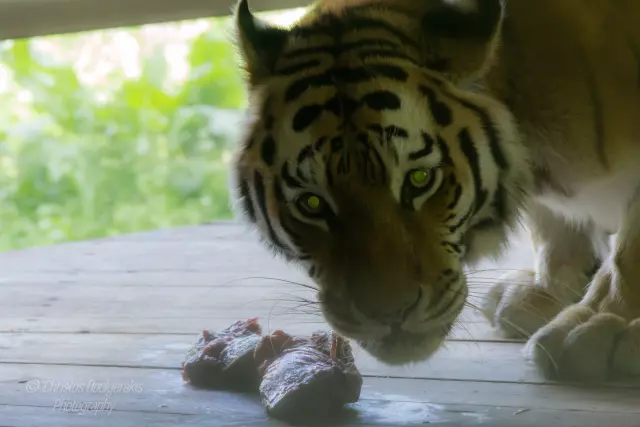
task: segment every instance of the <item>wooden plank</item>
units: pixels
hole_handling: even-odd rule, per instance
[[[20,286],[24,288],[34,286],[54,286],[79,285],[84,287],[99,286],[108,286],[127,287],[134,286],[158,288],[163,287],[204,287],[208,288],[227,284],[236,286],[251,287],[264,287],[272,285],[274,287],[288,288],[294,286],[278,280],[299,280],[309,284],[309,280],[300,273],[289,271],[287,277],[279,277],[267,278],[269,273],[251,266],[249,271],[242,274],[221,272],[222,276],[216,273],[204,271],[88,271],[65,271],[43,272],[34,271],[30,272],[0,272],[0,293],[3,286]]]
[[[0,405],[14,405],[24,403],[34,406],[48,406],[54,403],[53,399],[74,399],[87,401],[103,396],[112,399],[118,410],[172,412],[178,409],[184,413],[201,414],[211,403],[227,397],[225,392],[198,389],[185,384],[176,370],[62,366],[1,364],[0,369]],[[631,413],[640,414],[640,390],[628,389],[604,389],[550,385],[405,379],[364,377],[361,400],[427,403],[441,405],[465,403],[480,406],[497,406],[516,409],[523,408],[580,411]],[[129,385],[128,389],[117,391],[125,385]]]
[[[159,335],[166,334],[193,337],[199,331],[203,329],[217,330],[227,326],[232,323],[234,319],[227,318],[217,319],[204,318],[146,319],[124,317],[118,318],[18,318],[0,319],[0,334],[16,333],[65,334],[108,334]],[[331,329],[321,318],[312,318],[302,315],[297,315],[271,317],[270,321],[264,322],[264,332],[282,329],[297,335],[308,335],[314,331]],[[516,343],[524,343],[519,339],[507,339],[484,323],[468,323],[455,326],[447,341],[499,342]]]
[[[3,277],[14,277],[18,274],[31,274],[35,271],[42,273],[92,273],[154,272],[158,273],[175,272],[206,272],[216,276],[216,280],[221,281],[230,275],[235,279],[255,275],[281,278],[304,277],[303,273],[292,265],[272,256],[270,252],[258,242],[256,236],[241,225],[202,227],[200,234],[194,228],[186,228],[183,238],[169,239],[164,231],[147,233],[146,237],[111,239],[34,248],[0,254],[0,269]],[[501,259],[494,261],[488,260],[479,264],[474,270],[489,270],[481,275],[497,276],[508,269],[530,268],[533,260],[530,246],[519,233],[511,237],[512,247]],[[154,241],[154,236],[166,236],[163,240]],[[171,233],[179,234],[178,230]]]
[[[596,413],[585,411],[527,410],[514,412],[512,408],[479,407],[471,405],[458,405],[434,406],[422,404],[388,402],[370,402],[366,407],[356,406],[360,411],[344,411],[346,421],[330,424],[336,427],[404,427],[436,424],[441,427],[455,427],[483,425],[494,427],[538,427],[543,426],[578,427],[638,427],[638,414]],[[247,398],[243,396],[244,400],[238,405],[242,415],[229,411],[204,415],[196,415],[176,413],[170,414],[147,412],[114,411],[109,414],[87,414],[80,416],[75,413],[54,412],[51,407],[13,406],[0,406],[0,416],[4,425],[8,427],[32,427],[36,426],[59,427],[114,427],[139,427],[143,426],[164,427],[187,426],[194,427],[285,427],[290,425],[266,418],[256,402],[250,413],[246,402]]]
[[[129,26],[229,15],[236,2],[235,0],[101,0],[2,0],[0,4],[0,39],[12,39]],[[258,11],[277,10],[307,6],[310,2],[302,0],[250,0],[251,10]]]
[[[148,242],[171,241],[209,241],[213,239],[232,239],[236,241],[255,241],[256,235],[255,229],[247,223],[235,220],[218,220],[212,223],[192,226],[186,226],[164,229],[160,229],[106,237],[101,239],[95,239],[88,242],[80,242],[70,243],[73,245],[91,243],[130,242]]]
[[[206,288],[201,286],[177,286],[173,287],[101,285],[87,286],[83,284],[57,283],[52,293],[52,285],[32,285],[26,293],[23,284],[15,285],[6,284],[0,287],[0,332],[68,332],[99,333],[167,333],[192,335],[203,328],[222,329],[238,319],[258,316],[266,329],[287,329],[293,333],[308,334],[313,330],[328,327],[315,304],[316,299],[314,291],[285,283],[247,281],[254,286],[249,287],[244,283]],[[506,340],[492,329],[487,320],[473,310],[466,308],[451,336],[451,340],[502,341]]]
[[[15,333],[0,335],[0,362],[11,363],[21,362],[26,363],[61,364],[105,366],[127,366],[175,369],[179,367],[185,353],[194,340],[195,336],[173,335],[85,334],[26,334]],[[430,360],[405,366],[389,366],[376,361],[357,346],[354,348],[357,364],[362,373],[371,376],[386,376],[406,378],[447,379],[477,381],[546,383],[532,366],[526,363],[521,352],[522,344],[458,342],[449,343]]]
[[[346,422],[338,425],[402,426],[430,424],[447,425],[538,426],[547,425],[590,427],[600,425],[617,426],[636,426],[640,407],[636,404],[640,398],[640,390],[599,390],[583,388],[505,384],[365,378],[360,403],[352,405]],[[218,426],[261,425],[281,425],[268,420],[257,397],[217,391],[199,390],[184,384],[177,371],[29,365],[0,365],[0,377],[5,379],[0,385],[0,410],[5,424],[7,412],[13,425],[18,426],[17,414],[38,417],[42,408],[52,413],[45,425],[61,425],[67,419],[84,417],[52,409],[63,401],[80,403],[107,402],[110,413],[83,414],[91,417],[91,425],[107,419],[115,425],[131,425],[128,420],[163,422],[176,422],[175,417],[185,417],[179,421],[210,422],[214,416]],[[143,418],[151,413],[155,418]]]
[[[212,283],[253,276],[283,278],[306,278],[306,273],[292,263],[287,263],[278,257],[273,257],[269,252],[254,241],[212,240],[210,241],[176,242],[160,242],[153,244],[134,242],[122,242],[104,243],[100,245],[77,245],[64,247],[38,248],[39,250],[29,250],[5,253],[0,255],[0,266],[4,282],[18,274],[51,273],[58,274],[87,274],[141,272],[196,272],[212,274]],[[507,256],[498,263],[484,262],[468,273],[470,279],[475,280],[479,276],[483,278],[499,276],[510,270],[528,268],[532,258],[527,254],[514,253]]]
[[[54,318],[50,317],[14,318],[0,318],[0,333],[49,333],[68,334],[72,333],[85,334],[134,334],[139,335],[164,334],[193,336],[202,329],[218,330],[227,326],[237,319],[235,316],[230,315],[220,318],[198,318],[188,317],[166,318],[114,317],[102,318],[80,317],[70,317]],[[265,331],[272,331],[278,329],[283,329],[293,334],[307,335],[312,332],[319,329],[330,329],[321,317],[306,315],[272,315],[263,322]],[[504,342],[520,343],[524,340],[506,339],[493,329],[485,321],[480,323],[463,323],[456,326],[450,336],[449,341]]]
[[[155,244],[149,244],[145,242],[113,242],[97,244],[64,245],[5,253],[0,256],[0,268],[4,275],[37,271],[44,272],[68,272],[72,273],[85,272],[115,272],[148,271],[164,272],[171,271],[195,271],[215,273],[217,278],[219,274],[232,273],[234,279],[253,275],[262,268],[267,268],[266,272],[258,275],[271,277],[270,273],[279,273],[291,275],[294,269],[279,258],[275,258],[266,250],[253,241],[221,240],[182,242],[159,242]],[[252,265],[256,266],[248,272],[241,270]]]
[[[249,288],[241,286],[217,287],[206,288],[198,287],[137,287],[61,285],[54,288],[50,286],[31,286],[28,293],[22,286],[5,286],[1,288],[0,318],[9,317],[79,317],[101,317],[176,318],[184,316],[194,318],[213,318],[234,319],[257,316],[266,318],[288,314],[304,314],[321,316],[314,291],[291,287],[278,287],[271,285]],[[462,321],[473,323],[478,322],[487,323],[478,313],[468,307],[462,315]]]
[[[3,271],[0,275],[0,290],[5,286],[19,286],[23,287],[36,286],[80,285],[85,287],[94,286],[108,286],[173,287],[217,287],[229,285],[229,287],[240,286],[253,287],[296,288],[295,283],[286,283],[291,281],[313,286],[311,280],[293,264],[287,265],[278,260],[254,258],[253,260],[238,259],[235,263],[236,268],[224,267],[217,271],[179,270],[114,270],[100,271],[80,270],[36,271]],[[488,290],[498,277],[514,268],[497,268],[490,267],[489,271],[480,272],[469,275],[470,288],[475,291]],[[219,260],[215,264],[224,265]]]

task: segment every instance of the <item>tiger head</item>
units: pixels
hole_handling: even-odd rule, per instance
[[[246,218],[257,227],[264,241],[274,250],[307,269],[319,290],[319,299],[325,319],[338,332],[357,341],[365,350],[384,363],[399,364],[426,359],[442,344],[462,310],[468,294],[463,266],[498,252],[516,221],[518,208],[529,183],[527,156],[519,142],[513,118],[507,108],[475,85],[491,68],[499,42],[504,8],[501,0],[467,1],[460,5],[444,0],[320,2],[292,28],[285,29],[270,25],[251,14],[246,0],[240,0],[235,14],[238,44],[245,64],[251,105],[244,139],[233,162],[234,196]]]

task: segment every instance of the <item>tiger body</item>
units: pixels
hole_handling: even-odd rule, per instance
[[[639,176],[637,162],[640,154],[638,113],[640,109],[640,29],[637,24],[640,13],[640,3],[632,1],[601,2],[584,0],[530,2],[511,0],[508,4],[508,16],[504,27],[499,59],[486,77],[486,86],[491,94],[507,104],[516,118],[521,135],[532,156],[534,173],[537,178],[536,194],[544,204],[564,216],[581,221],[593,221],[612,233],[618,229],[620,215],[633,195]]]
[[[233,169],[238,206],[272,249],[304,268],[318,285],[323,314],[334,328],[386,363],[404,363],[427,358],[440,347],[469,297],[463,267],[499,254],[520,218],[524,217],[536,251],[535,272],[510,274],[493,287],[484,306],[486,316],[506,334],[529,336],[528,351],[544,373],[576,379],[604,379],[615,373],[640,373],[636,349],[640,341],[640,269],[633,260],[640,256],[640,192],[640,25],[640,2],[633,0],[602,1],[586,0],[422,0],[320,0],[290,29],[272,27],[251,15],[246,0],[241,0],[236,13],[238,39],[247,73],[251,109],[245,139],[238,150]],[[530,281],[530,286],[513,285],[514,279]],[[608,237],[617,232],[617,239],[610,248]],[[616,359],[613,367],[601,360]]]

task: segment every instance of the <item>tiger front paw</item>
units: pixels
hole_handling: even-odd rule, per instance
[[[535,282],[535,275],[533,271],[522,270],[508,273],[499,279],[497,283],[493,286],[484,300],[481,308],[484,315],[491,323],[495,327],[501,331],[504,336],[511,338],[528,338],[558,315],[563,308],[563,304]]]
[[[640,375],[640,318],[630,322],[615,314],[603,311],[595,311],[581,303],[568,307],[549,323],[536,332],[527,343],[525,350],[528,355],[546,377],[559,380],[585,382],[600,382],[616,377],[626,377]]]

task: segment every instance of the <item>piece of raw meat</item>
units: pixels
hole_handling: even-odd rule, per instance
[[[292,422],[333,413],[346,404],[358,402],[363,379],[355,366],[351,347],[348,342],[332,333],[322,331],[313,333],[310,337],[293,336],[280,330],[263,337],[256,318],[244,321],[238,321],[224,330],[213,333],[205,330],[187,354],[182,371],[184,380],[196,386],[252,392],[259,392],[267,412],[271,416]]]
[[[200,334],[196,343],[188,352],[182,366],[182,375],[184,380],[195,386],[207,388],[228,389],[243,391],[256,391],[260,381],[254,360],[254,350],[261,341],[261,329],[256,317],[245,321],[238,321],[221,331],[213,333],[205,330]]]
[[[259,389],[266,410],[272,417],[293,421],[318,415],[324,415],[349,403],[358,402],[362,383],[362,377],[355,366],[352,351],[349,343],[336,336],[321,332],[314,333],[309,339],[292,336],[281,331],[277,331],[264,338],[254,353],[259,373],[263,376]]]

